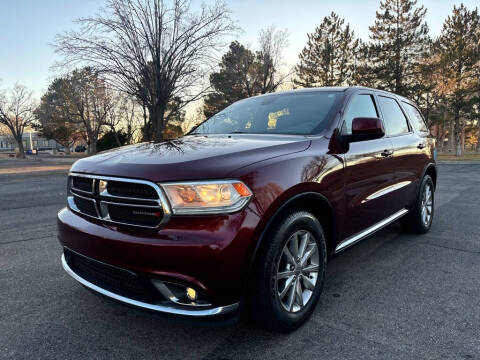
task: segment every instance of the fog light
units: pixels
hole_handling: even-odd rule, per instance
[[[194,301],[197,299],[197,293],[195,289],[188,287],[186,290],[187,297],[191,300]]]

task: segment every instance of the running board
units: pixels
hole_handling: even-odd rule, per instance
[[[400,218],[409,212],[407,209],[402,209],[381,221],[373,225],[359,233],[356,234],[346,239],[337,246],[334,253],[337,253],[352,245],[356,243],[386,226],[392,223]]]

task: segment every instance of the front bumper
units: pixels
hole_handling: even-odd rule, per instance
[[[61,260],[64,270],[73,278],[88,288],[110,298],[123,303],[140,308],[153,311],[177,315],[193,317],[208,317],[224,315],[238,310],[240,303],[236,303],[228,305],[205,309],[188,309],[164,305],[152,304],[132,299],[115,293],[98,286],[86,280],[73,271],[67,263],[64,255],[62,254]]]
[[[59,240],[64,249],[91,260],[135,274],[151,282],[160,281],[192,287],[212,305],[207,308],[198,306],[187,308],[171,303],[148,301],[117,290],[95,281],[74,266],[70,266],[69,257],[63,260],[65,270],[78,281],[89,288],[102,294],[125,303],[147,309],[180,315],[201,316],[210,316],[228,313],[237,309],[244,295],[250,261],[256,244],[254,233],[255,228],[258,223],[258,216],[247,208],[243,212],[215,217],[173,217],[163,228],[153,231],[144,231],[137,229],[124,229],[88,219],[65,208],[58,213],[57,223]]]

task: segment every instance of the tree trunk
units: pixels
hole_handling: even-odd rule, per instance
[[[87,154],[90,155],[95,155],[97,151],[96,147],[97,143],[97,139],[92,139],[94,138],[89,136],[89,141],[87,142],[88,146]]]
[[[68,143],[67,146],[64,146],[65,150],[65,154],[68,155],[70,155],[71,151],[70,153],[70,146]]]
[[[456,156],[459,157],[462,155],[462,143],[461,145],[462,131],[460,121],[460,116],[458,110],[455,111],[454,126],[454,134],[456,149]]]
[[[152,126],[153,126],[153,132],[155,135],[155,141],[159,142],[163,140],[164,124],[165,106],[162,104],[158,104],[156,105],[158,106],[149,108],[150,121]]]
[[[23,159],[25,158],[25,152],[22,139],[22,138],[21,134],[20,136],[16,138],[17,144],[18,144],[19,152],[19,157]]]
[[[122,145],[121,143],[117,132],[113,130],[116,143],[117,143],[118,147],[121,147]]]
[[[450,152],[453,152],[455,149],[455,137],[454,130],[455,126],[454,122],[451,122],[449,125],[449,138],[448,147]]]

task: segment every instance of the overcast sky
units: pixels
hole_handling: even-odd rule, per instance
[[[34,90],[37,96],[41,95],[54,75],[49,68],[57,59],[51,45],[56,34],[74,28],[73,21],[78,17],[92,15],[102,6],[103,1],[95,0],[0,0],[0,88],[10,87],[17,81]],[[379,0],[253,0],[229,0],[228,4],[234,19],[244,31],[238,36],[238,40],[255,48],[259,30],[272,24],[281,29],[288,28],[290,46],[285,50],[285,56],[288,66],[294,66],[299,53],[305,44],[308,32],[312,32],[325,16],[333,10],[348,21],[358,37],[368,41],[368,27],[373,24]],[[433,37],[441,32],[443,20],[452,12],[454,4],[458,5],[463,1],[447,0],[419,0],[427,9],[427,22]],[[478,5],[478,0],[464,0],[464,4],[471,9]],[[201,1],[193,0],[193,7],[197,6]]]

